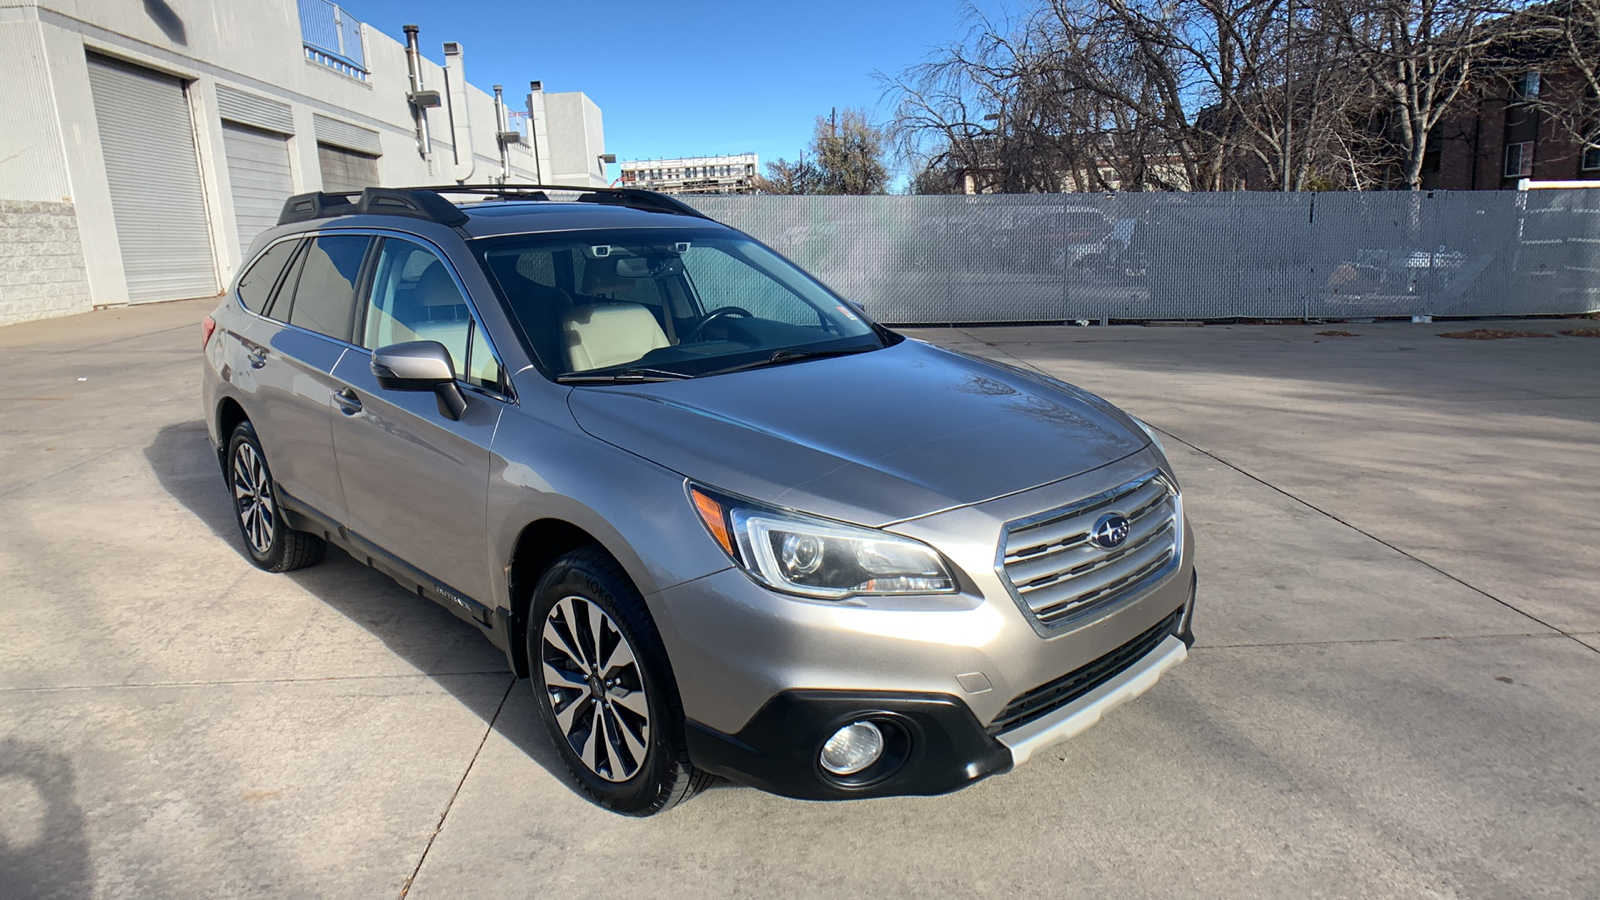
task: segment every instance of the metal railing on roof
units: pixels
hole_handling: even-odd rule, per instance
[[[298,0],[303,42],[307,58],[363,81],[367,80],[368,70],[366,64],[361,22],[330,0]]]

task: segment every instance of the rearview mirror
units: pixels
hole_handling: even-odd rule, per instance
[[[620,257],[615,262],[615,275],[624,278],[650,278],[675,275],[682,271],[682,260],[676,257],[655,258],[647,257]]]
[[[449,351],[438,341],[413,341],[389,345],[373,351],[370,368],[380,387],[396,391],[433,391],[437,398],[440,413],[453,420],[459,420],[465,410],[466,402],[456,383],[456,376]]]

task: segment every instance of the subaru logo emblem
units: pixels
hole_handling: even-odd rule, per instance
[[[1130,532],[1130,522],[1124,515],[1111,513],[1102,516],[1096,521],[1089,535],[1091,541],[1096,545],[1107,550],[1115,549],[1125,542]]]

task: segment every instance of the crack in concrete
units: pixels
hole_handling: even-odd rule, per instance
[[[113,454],[129,448],[127,445],[120,445],[101,452],[95,455],[71,464],[63,468],[41,476],[35,480],[11,487],[0,491],[0,497],[5,497],[15,494]]]
[[[338,675],[282,678],[232,679],[156,682],[116,682],[91,684],[23,687],[0,687],[0,695],[12,693],[38,693],[116,689],[149,689],[183,687],[210,687],[285,684],[301,684],[374,680],[434,678],[464,676],[503,676],[512,674],[509,669],[492,670],[399,673],[379,675]]]
[[[1167,437],[1227,467],[1299,504],[1368,538],[1452,581],[1588,649],[1600,652],[1572,634],[1461,578],[1374,534],[1275,485],[1212,452],[1204,449],[1165,430],[1150,426]]]
[[[1329,640],[1289,641],[1233,644],[1214,644],[1200,643],[1195,646],[1197,650],[1218,650],[1355,645],[1366,644],[1410,643],[1446,641],[1494,640],[1512,638],[1557,639],[1571,636],[1558,631],[1554,633],[1511,633],[1476,635],[1440,635],[1396,638],[1360,638]]]
[[[438,822],[412,872],[405,881],[398,895],[398,900],[405,900],[436,839],[440,833],[451,810],[490,735],[517,680],[513,677],[494,714],[487,725],[484,733],[457,785],[442,811]]]

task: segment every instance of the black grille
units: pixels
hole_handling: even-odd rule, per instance
[[[1114,651],[1089,664],[1018,696],[1001,711],[986,730],[993,735],[1001,734],[1041,718],[1069,704],[1113,678],[1150,652],[1168,636],[1175,634],[1180,623],[1183,610],[1179,608],[1159,623]]]

